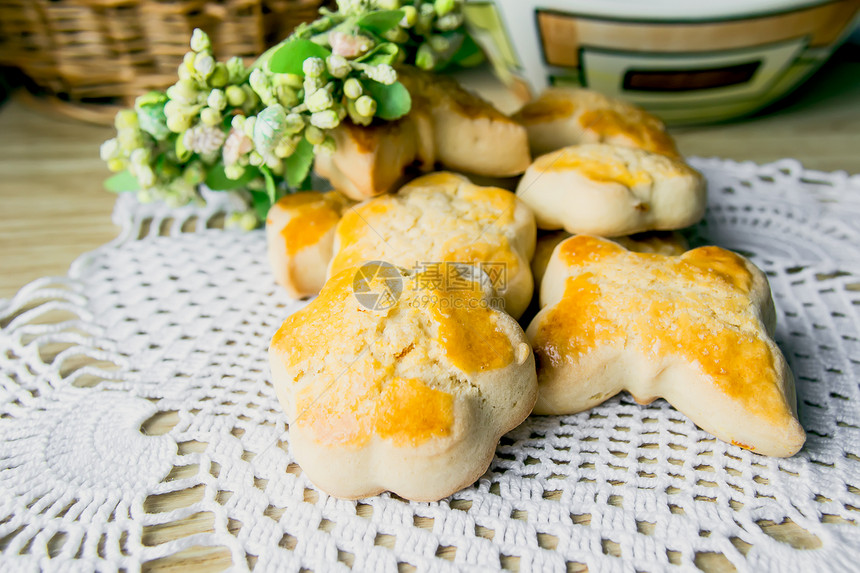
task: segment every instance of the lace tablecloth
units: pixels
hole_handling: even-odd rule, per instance
[[[662,400],[642,408],[623,394],[588,412],[571,416],[531,418],[502,439],[490,468],[477,483],[438,503],[410,503],[388,494],[355,502],[336,500],[315,489],[292,459],[285,420],[268,379],[266,351],[270,337],[285,317],[305,304],[288,300],[268,274],[263,234],[206,229],[207,223],[224,205],[172,214],[120,200],[116,213],[124,232],[116,241],[78,259],[67,277],[36,280],[11,300],[0,302],[0,570],[136,570],[165,563],[166,557],[201,548],[219,548],[223,565],[259,571],[346,570],[384,572],[401,570],[648,571],[735,568],[740,571],[848,571],[860,565],[860,253],[860,177],[804,171],[794,160],[764,166],[694,159],[709,181],[710,203],[706,220],[691,231],[694,243],[710,242],[745,253],[769,274],[778,311],[777,338],[798,379],[799,414],[809,439],[801,452],[789,460],[763,457],[713,439]]]

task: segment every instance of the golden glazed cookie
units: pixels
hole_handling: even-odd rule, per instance
[[[465,90],[454,79],[409,68],[398,69],[400,80],[412,95],[412,107],[408,115],[396,121],[357,126],[346,119],[332,133],[337,148],[330,154],[317,154],[315,162],[316,173],[332,182],[332,186],[356,201],[393,191],[405,179],[407,167],[414,166],[423,171],[431,171],[437,163],[447,168],[488,177],[507,177],[522,174],[531,162],[526,131],[522,125],[497,110],[489,103]]]
[[[338,224],[335,232],[334,253],[329,269],[329,276],[369,260],[384,260],[408,268],[422,267],[436,272],[443,281],[458,263],[476,263],[487,273],[505,302],[505,311],[518,318],[529,304],[533,291],[533,283],[529,263],[535,247],[536,230],[532,213],[514,194],[499,188],[475,186],[463,176],[445,172],[438,172],[418,178],[392,195],[384,195],[364,202],[349,210]]]
[[[267,216],[266,229],[268,259],[276,282],[284,287],[290,297],[301,298],[317,294],[324,284],[328,265],[331,258],[335,227],[342,214],[353,202],[337,192],[318,192],[308,191],[286,195],[270,208]]]
[[[557,87],[548,89],[537,99],[523,107],[514,117],[526,127],[532,152],[535,157],[568,146],[586,143],[606,143],[635,148],[674,157],[679,157],[674,141],[666,132],[662,121],[640,108],[627,102],[606,96],[598,92],[585,89]]]
[[[632,251],[668,255],[679,255],[689,249],[686,239],[679,232],[665,232],[655,231],[620,237],[616,237],[611,240]],[[541,282],[553,251],[557,245],[573,235],[564,231],[551,232],[539,234],[534,255],[531,262],[531,267],[535,285],[535,290],[539,292]]]
[[[631,252],[608,240],[581,235],[563,241],[552,254],[541,289],[541,310],[526,330],[538,363],[540,393],[535,414],[568,414],[585,410],[626,389],[642,404],[662,396],[704,430],[727,442],[765,455],[788,457],[799,451],[806,436],[796,417],[794,379],[773,337],[775,314],[766,276],[745,258],[718,247],[699,247],[677,257]]]
[[[321,489],[334,496],[353,499],[374,495],[387,490],[414,501],[433,501],[443,498],[474,482],[489,466],[500,436],[520,424],[532,410],[537,394],[534,358],[522,330],[512,317],[492,307],[494,293],[488,285],[463,274],[461,288],[437,288],[432,277],[384,264],[343,270],[328,281],[319,296],[284,322],[271,341],[269,356],[274,388],[289,421],[289,448],[307,477]]]
[[[636,149],[604,144],[588,144],[563,148],[537,158],[523,176],[517,188],[517,196],[531,208],[535,215],[538,228],[546,230],[563,229],[573,234],[592,234],[608,238],[654,230],[675,230],[694,224],[703,216],[706,205],[706,186],[704,177],[680,160]]]
[[[415,68],[403,68],[398,70],[400,79],[410,92],[417,109],[427,110],[431,118],[434,156],[437,161],[446,168],[467,173],[491,177],[508,177],[522,174],[531,162],[526,129],[517,121],[497,110],[493,105],[463,88],[451,77],[422,71]]]

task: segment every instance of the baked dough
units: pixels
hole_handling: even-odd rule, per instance
[[[432,288],[432,277],[383,264],[367,272],[369,267],[347,269],[329,279],[319,296],[284,322],[271,341],[269,357],[275,391],[289,421],[289,448],[305,474],[319,488],[337,497],[353,499],[374,495],[387,490],[414,501],[436,501],[476,481],[488,468],[500,436],[520,424],[532,410],[537,393],[534,358],[523,331],[512,317],[492,307],[493,288],[471,275],[463,275],[465,289]],[[360,301],[355,292],[391,292],[384,310],[373,310]],[[396,282],[402,279],[399,297]]]
[[[408,268],[426,268],[440,273],[440,280],[459,263],[478,263],[490,277],[499,294],[504,300],[506,312],[518,318],[529,304],[533,291],[533,281],[529,265],[535,247],[536,229],[532,213],[513,193],[499,188],[475,186],[465,177],[447,172],[438,172],[418,178],[391,195],[384,195],[364,202],[349,210],[338,224],[335,232],[334,253],[329,269],[329,276],[369,260],[383,260]]]
[[[434,141],[433,149],[436,160],[446,168],[467,173],[491,177],[508,177],[522,174],[531,162],[527,131],[519,122],[497,110],[493,105],[461,87],[456,80],[448,76],[426,72],[410,67],[398,69],[400,81],[409,89],[415,108],[428,111],[431,118]]]
[[[685,238],[678,232],[669,232],[655,231],[613,238],[613,241],[632,251],[677,256],[689,249],[688,244]],[[541,282],[553,251],[557,245],[572,235],[564,230],[538,234],[535,252],[531,262],[531,268],[535,284],[535,291],[539,291]]]
[[[276,283],[284,287],[288,295],[293,298],[302,298],[317,294],[324,284],[328,265],[331,258],[335,227],[342,214],[353,202],[337,192],[319,192],[310,191],[294,193],[284,196],[269,209],[266,222],[266,233],[268,258]]]
[[[722,440],[759,453],[781,457],[791,456],[801,448],[806,436],[796,417],[794,378],[772,337],[775,327],[775,313],[766,276],[745,258],[718,247],[699,247],[676,257],[631,252],[608,240],[581,235],[564,240],[553,252],[540,292],[541,310],[526,330],[537,359],[540,392],[535,414],[569,414],[586,410],[625,389],[641,404],[662,396],[699,426]]]
[[[638,149],[605,144],[586,144],[564,148],[541,156],[530,166],[519,183],[516,193],[534,212],[538,228],[546,230],[563,229],[573,234],[582,233],[613,237],[653,230],[675,230],[694,224],[703,216],[706,205],[706,186],[704,177],[680,160]]]
[[[567,146],[587,143],[607,143],[636,148],[673,157],[679,157],[674,141],[667,133],[661,120],[633,104],[587,89],[558,87],[548,89],[537,99],[524,106],[514,117],[526,127],[532,152],[535,157]]]
[[[347,119],[331,132],[337,146],[332,154],[317,154],[315,161],[315,172],[331,182],[332,186],[356,201],[393,191],[403,182],[408,168],[413,165],[423,171],[431,171],[437,163],[446,168],[487,177],[508,177],[522,174],[531,162],[526,131],[522,125],[497,110],[489,103],[465,90],[452,78],[405,67],[398,70],[400,80],[411,93],[412,107],[408,115],[396,121],[375,123],[365,127],[357,126]]]

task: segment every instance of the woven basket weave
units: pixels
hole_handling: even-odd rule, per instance
[[[177,70],[194,28],[201,28],[210,35],[216,57],[222,59],[233,56],[253,59],[270,46],[286,37],[297,24],[316,18],[321,0],[0,0],[0,64],[20,68],[34,83],[54,96],[48,99],[53,107],[75,118],[103,123],[110,122],[117,108],[130,105],[135,97],[151,89],[163,89],[176,81]]]

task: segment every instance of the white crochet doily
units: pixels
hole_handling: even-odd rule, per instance
[[[790,459],[768,459],[714,439],[661,400],[642,408],[624,394],[578,416],[532,417],[502,439],[490,468],[477,483],[438,503],[410,503],[388,494],[355,502],[336,500],[315,489],[291,458],[285,420],[268,379],[266,352],[271,335],[287,315],[299,308],[273,282],[266,263],[264,235],[205,228],[221,207],[175,213],[120,200],[116,214],[125,231],[118,240],[78,259],[67,277],[36,280],[0,306],[0,570],[139,570],[174,564],[262,571],[347,570],[380,572],[448,570],[597,571],[727,570],[750,571],[856,571],[860,560],[860,243],[860,176],[805,171],[793,160],[764,166],[694,159],[709,181],[710,204],[706,220],[691,232],[693,243],[709,242],[744,252],[769,274],[778,312],[778,341],[796,374],[800,418],[809,438],[801,452]]]

